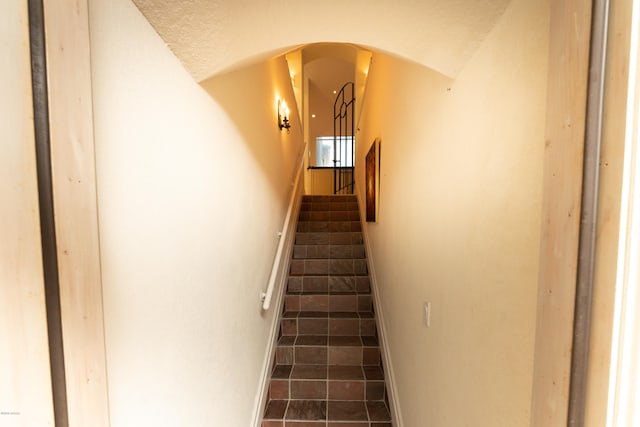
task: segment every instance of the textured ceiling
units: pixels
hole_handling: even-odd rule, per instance
[[[456,75],[500,17],[511,0],[328,0],[314,2],[307,0],[294,2],[281,0],[132,0],[198,82],[222,71],[288,51],[295,47],[318,42],[350,43],[396,55],[429,67],[451,77]]]

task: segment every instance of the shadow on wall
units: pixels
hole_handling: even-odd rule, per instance
[[[290,106],[296,105],[288,69],[285,59],[283,56],[213,77],[201,83],[201,87],[224,109],[244,140],[246,147],[251,153],[274,189],[279,192],[282,190],[281,171],[291,171],[299,155],[303,145],[302,130],[298,124],[297,109],[292,107],[290,120],[293,124],[289,132],[278,130],[277,119],[276,102],[278,98],[285,99]]]

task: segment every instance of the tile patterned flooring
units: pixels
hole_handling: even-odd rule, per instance
[[[303,196],[291,262],[275,362],[262,427],[392,427],[391,422],[379,347],[357,201],[354,196]]]

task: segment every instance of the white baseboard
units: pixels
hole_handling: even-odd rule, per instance
[[[280,321],[281,321],[280,316],[282,301],[282,297],[278,297],[276,304],[272,304],[272,309],[279,309],[278,314],[275,315],[270,330],[270,339],[263,363],[260,381],[260,388],[256,397],[254,405],[252,427],[261,427],[265,406],[267,401],[269,386],[277,341],[277,334]]]
[[[291,259],[295,234],[299,216],[302,196],[302,190],[303,186],[300,186],[294,202],[294,206],[292,211],[293,219],[289,221],[288,229],[283,234],[286,239],[279,269],[278,278],[274,292],[275,298],[270,309],[275,310],[271,325],[269,331],[269,343],[266,350],[261,373],[260,383],[260,388],[256,397],[254,405],[252,427],[261,427],[264,409],[267,401],[268,393],[272,370],[276,349],[284,302],[284,297],[288,276],[288,269]]]
[[[369,237],[364,213],[365,209],[361,208],[360,212],[362,227],[362,233],[364,242],[371,287],[372,297],[374,305],[380,347],[389,402],[393,427],[404,427],[404,424],[399,402],[397,398],[397,389],[391,355],[387,339],[386,324],[378,292],[378,284],[375,271]],[[356,193],[360,208],[365,206],[356,187]]]

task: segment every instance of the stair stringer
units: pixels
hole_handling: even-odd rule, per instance
[[[371,249],[364,209],[359,209],[363,240],[364,244],[369,275],[372,299],[374,306],[375,317],[378,335],[380,351],[383,363],[383,370],[385,377],[385,382],[387,389],[392,423],[394,427],[404,427],[402,413],[398,399],[397,389],[391,354],[388,344],[384,316],[378,292],[378,284],[375,270],[373,262],[373,253]],[[355,193],[358,199],[359,206],[366,206],[361,198],[356,183]]]
[[[286,291],[286,285],[293,249],[297,226],[299,219],[304,186],[298,186],[298,193],[295,198],[294,206],[291,213],[291,217],[285,234],[286,240],[283,250],[282,259],[285,260],[282,264],[283,268],[280,269],[274,292],[276,296],[275,304],[272,303],[269,310],[276,310],[271,323],[269,331],[269,342],[264,359],[259,382],[259,389],[254,402],[252,427],[261,427],[264,409],[267,401],[269,387],[277,345],[279,331],[282,319],[284,304],[284,295]]]

